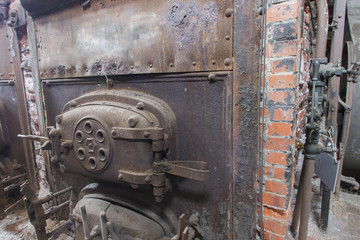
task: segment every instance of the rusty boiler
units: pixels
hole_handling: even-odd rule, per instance
[[[260,17],[256,10],[256,2],[243,0],[209,1],[198,0],[156,1],[100,0],[78,1],[74,0],[58,1],[20,0],[28,15],[29,39],[36,48],[32,53],[33,66],[38,66],[38,78],[46,135],[35,140],[42,142],[42,149],[49,150],[52,176],[56,183],[67,191],[71,189],[71,198],[63,202],[70,205],[70,221],[74,225],[76,239],[251,239],[255,238],[256,212],[256,182],[258,75],[258,51]],[[45,232],[43,218],[51,215],[38,208],[39,204],[47,201],[35,198],[29,189],[24,191],[30,201],[28,208],[40,239],[48,237]]]

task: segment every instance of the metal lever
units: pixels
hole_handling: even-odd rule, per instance
[[[18,137],[34,141],[38,141],[38,142],[42,143],[41,148],[43,150],[51,150],[52,146],[50,139],[48,137],[33,135],[26,135],[18,134]]]
[[[172,162],[167,162],[164,164],[168,167],[165,171],[166,173],[194,180],[201,181],[207,181],[210,175],[210,171],[207,168],[207,164],[206,162],[198,161],[170,161]]]
[[[42,143],[46,143],[44,142],[49,141],[49,138],[48,137],[33,135],[26,135],[18,134],[17,136],[21,138],[27,139],[40,142]]]

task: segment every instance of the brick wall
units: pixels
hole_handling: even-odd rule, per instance
[[[304,142],[304,126],[308,92],[309,70],[310,53],[311,46],[309,38],[309,32],[310,14],[308,9],[301,0],[274,0],[268,5],[267,16],[267,29],[265,77],[265,89],[263,102],[264,106],[264,121],[261,125],[265,132],[263,141],[264,145],[264,166],[263,171],[264,175],[263,190],[263,215],[265,234],[265,239],[286,239],[286,233],[292,217],[291,204],[293,189],[295,167],[301,157],[302,152],[301,147]]]
[[[32,72],[29,60],[30,56],[30,52],[29,47],[27,34],[26,27],[21,27],[18,31],[19,44],[21,53],[21,65],[23,72],[24,80],[25,92],[27,103],[29,119],[30,130],[32,135],[40,135],[39,120],[35,99],[34,82],[32,76]],[[39,196],[44,196],[49,195],[50,191],[49,186],[47,179],[45,162],[41,148],[41,142],[32,142],[35,158],[37,178],[38,178],[39,192],[38,191]]]

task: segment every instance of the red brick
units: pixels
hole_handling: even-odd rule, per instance
[[[291,139],[278,138],[272,137],[268,137],[267,141],[264,142],[264,148],[268,150],[289,151],[290,151],[291,145]]]
[[[268,42],[272,42],[276,41],[280,42],[281,41],[286,41],[293,40],[297,39],[298,31],[298,21],[295,19],[290,21],[282,22],[275,22],[269,23],[267,36]]]
[[[284,235],[286,234],[287,226],[284,224],[268,219],[264,218],[264,228],[268,231],[275,233],[279,235]]]
[[[267,9],[267,21],[269,22],[282,21],[290,19],[293,19],[298,17],[298,11],[299,7],[297,3],[291,3],[293,4],[288,4],[274,5],[271,7]]]
[[[279,236],[267,231],[265,231],[264,234],[264,239],[267,240],[285,240],[285,235],[283,236]]]
[[[292,57],[288,57],[290,58],[286,58],[278,60],[271,60],[270,63],[270,71],[274,73],[285,72],[295,72],[296,68],[296,59]]]
[[[294,102],[295,97],[293,91],[269,91],[267,95],[269,95],[268,96],[267,100],[273,102],[273,104],[281,104],[292,105]]]
[[[265,191],[282,195],[286,196],[288,192],[288,189],[286,184],[282,182],[279,182],[270,180],[266,180],[265,183]],[[284,170],[285,172],[285,169]]]
[[[273,116],[272,120],[279,121],[292,121],[294,118],[294,111],[292,109],[288,109],[278,108],[273,110]]]
[[[297,75],[291,74],[289,75],[269,75],[268,79],[269,83],[269,88],[274,89],[293,88],[295,88],[296,76]]]
[[[297,54],[298,49],[297,44],[298,46],[298,41],[296,40],[292,40],[290,41],[284,41],[271,43],[267,43],[266,50],[266,57],[273,57],[292,56],[296,56]]]
[[[279,220],[279,222],[283,222],[286,223],[288,216],[288,211],[284,210],[281,210],[270,208],[266,206],[263,207],[263,212],[264,216],[272,218]]]
[[[286,155],[285,153],[271,152],[267,152],[266,155],[266,162],[269,164],[277,164],[285,166],[287,165]]]
[[[292,124],[288,123],[272,123],[267,125],[268,133],[268,135],[275,136],[291,136],[291,130]]]
[[[264,169],[264,175],[265,175],[269,178],[271,178],[281,180],[285,180],[285,173],[286,169],[282,168],[273,167],[269,166],[265,166]],[[286,160],[285,163],[286,165]]]
[[[281,208],[285,209],[286,207],[286,201],[285,197],[280,196],[276,195],[275,195],[271,193],[264,192],[263,195],[263,204],[270,206]]]

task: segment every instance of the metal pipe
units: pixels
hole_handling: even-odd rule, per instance
[[[312,179],[314,171],[315,161],[314,159],[305,159],[303,168],[305,168],[304,171],[304,175],[303,188],[301,204],[300,226],[299,231],[299,240],[307,240],[308,224],[311,207],[311,203],[312,183]]]
[[[2,181],[3,184],[6,184],[14,180],[16,180],[23,177],[27,176],[27,173],[25,173],[12,177],[6,178],[3,180]]]
[[[326,56],[326,52],[328,31],[328,5],[326,0],[316,0],[317,12],[317,28],[316,41],[315,58],[323,58]]]
[[[352,106],[353,100],[354,87],[354,83],[352,81],[348,81],[347,83],[347,87],[346,98],[344,109],[345,110],[344,115],[342,132],[341,139],[342,150],[339,162],[339,166],[337,179],[336,183],[335,196],[337,198],[339,198],[340,188],[341,179],[344,159],[348,141],[350,125],[351,113],[351,109],[345,107],[348,106]],[[347,67],[349,68],[351,63],[353,62],[354,58],[353,51],[354,53],[353,45],[351,41],[346,42],[346,44],[348,51],[348,65]],[[339,100],[341,100],[340,97]]]
[[[67,187],[69,188],[66,188],[57,192],[42,199],[40,199],[41,203],[45,203],[60,195],[69,191],[72,190],[72,187]]]
[[[301,205],[301,201],[303,193],[302,194],[303,190],[304,172],[305,168],[303,166],[301,173],[299,183],[298,192],[296,198],[292,221],[291,223],[290,230],[294,237],[297,235],[300,221]]]
[[[311,158],[306,157],[304,161],[303,170],[304,172],[303,187],[301,205],[300,223],[299,232],[299,240],[307,240],[308,224],[311,207],[312,180],[315,164],[315,160]],[[326,55],[326,51],[328,31],[328,6],[326,0],[316,0],[316,4],[318,12],[317,19],[318,24],[317,25],[316,43],[315,58],[324,58]]]

